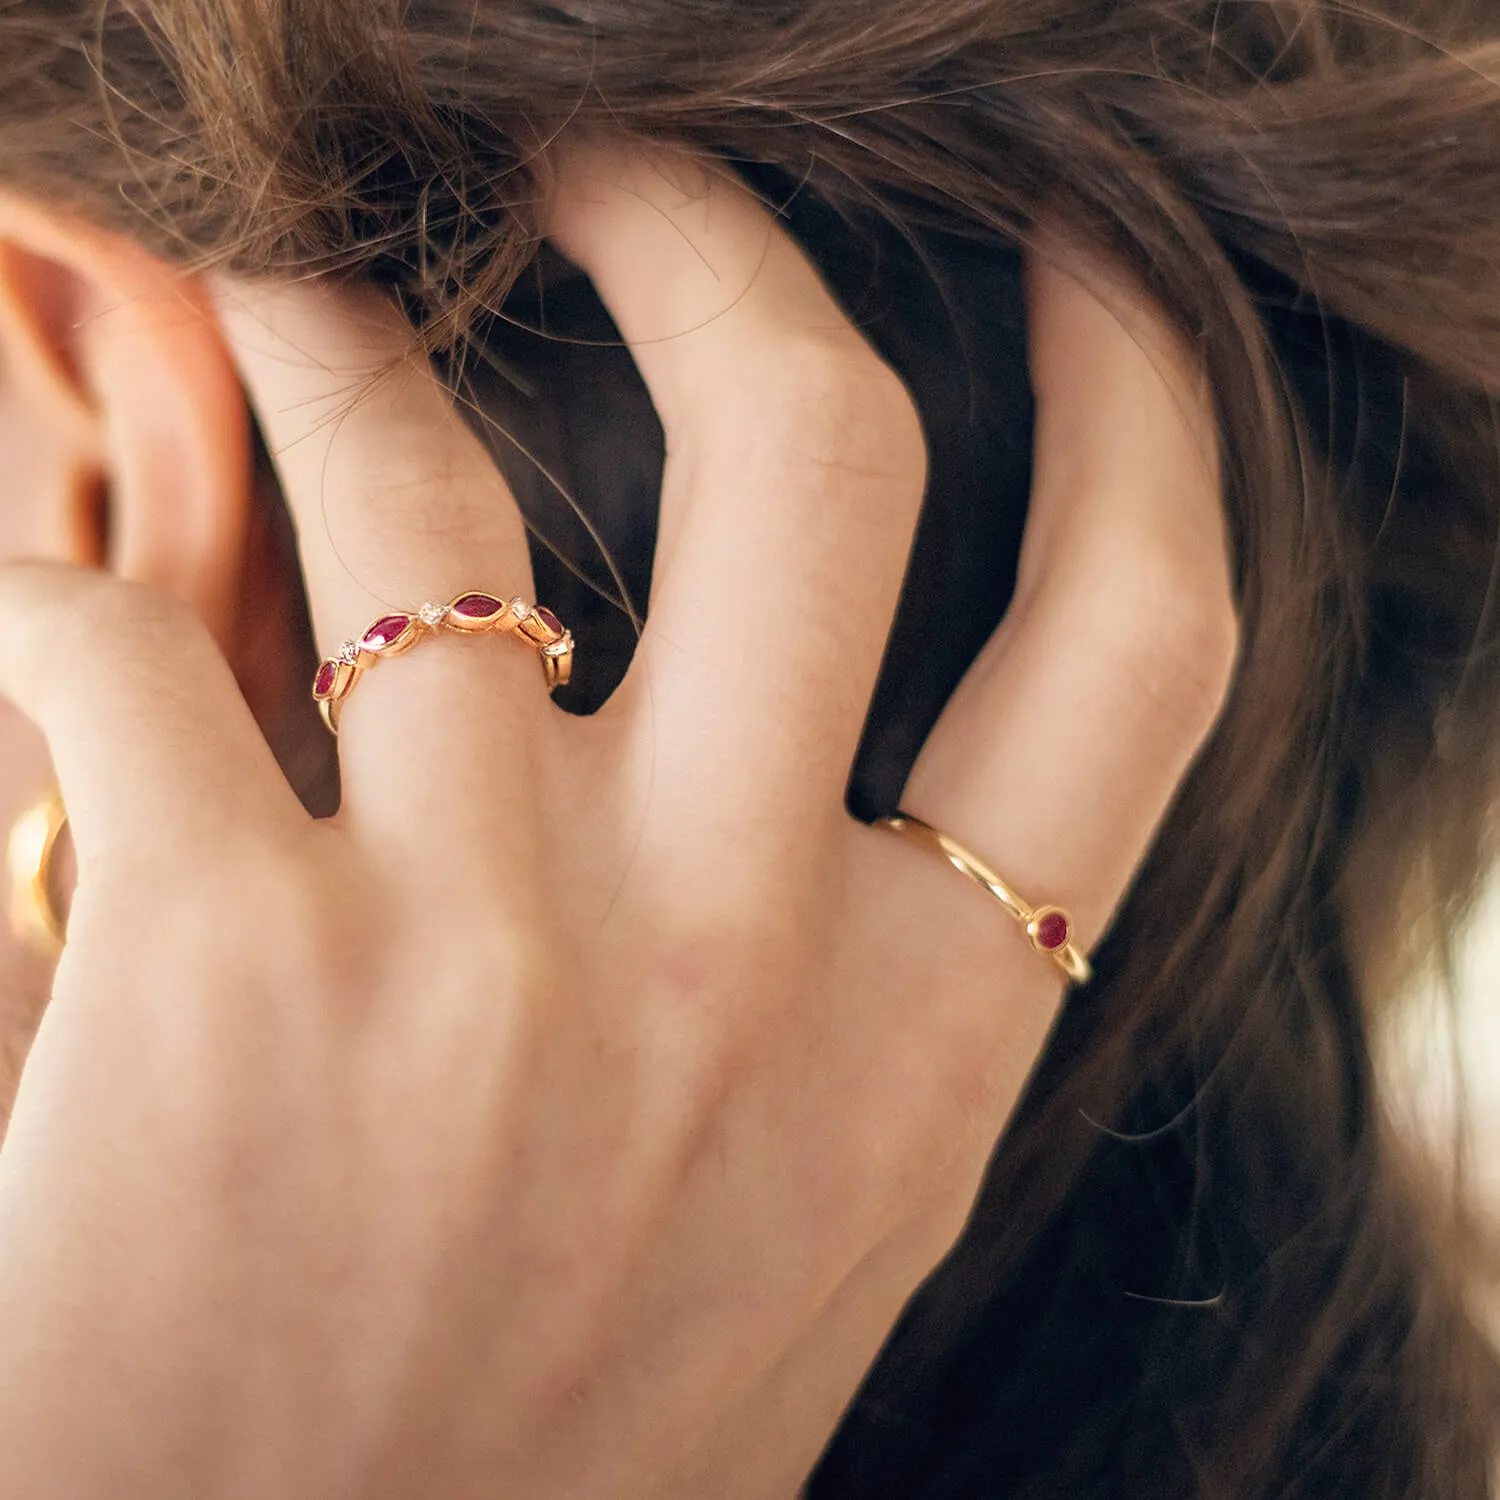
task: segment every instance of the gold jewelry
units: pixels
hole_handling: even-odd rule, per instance
[[[59,790],[52,788],[18,816],[10,832],[7,849],[7,865],[10,883],[10,918],[15,934],[49,959],[58,957],[66,941],[66,924],[57,912],[52,893],[52,864],[58,842],[69,818]]]
[[[507,600],[471,590],[445,605],[425,603],[413,612],[393,612],[375,621],[357,640],[347,641],[338,653],[322,662],[314,680],[313,696],[330,731],[337,735],[342,706],[365,671],[383,658],[401,655],[429,636],[445,631],[510,634],[537,648],[549,690],[566,684],[570,678],[574,648],[573,636],[551,611],[518,598]]]
[[[917,837],[941,853],[952,865],[999,901],[1006,911],[1022,925],[1033,948],[1058,964],[1073,984],[1085,984],[1092,978],[1092,967],[1086,955],[1072,943],[1073,919],[1064,909],[1054,905],[1031,907],[983,861],[948,835],[908,813],[902,812],[876,820],[876,825]]]

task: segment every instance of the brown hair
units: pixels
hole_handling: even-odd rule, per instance
[[[1016,248],[1042,209],[1114,247],[1204,349],[1218,391],[1245,646],[1233,698],[1098,958],[1099,980],[1068,1007],[958,1249],[911,1304],[812,1479],[813,1496],[1477,1497],[1485,1494],[1500,1418],[1500,1373],[1444,1253],[1457,1208],[1418,1198],[1374,1087],[1373,1012],[1400,973],[1411,911],[1451,924],[1484,866],[1500,736],[1500,506],[1500,22],[1479,3],[1124,0],[8,0],[0,5],[0,178],[73,207],[183,263],[273,274],[349,273],[393,286],[460,386],[482,369],[528,370],[540,404],[575,405],[576,348],[515,329],[537,298],[516,280],[535,260],[549,141],[579,125],[675,138],[730,157],[786,209],[847,299],[881,283],[885,320],[911,380],[927,356],[922,408],[953,450],[994,445],[990,475],[1017,469],[985,422],[952,420],[954,406],[1024,423],[1024,380],[996,322]],[[627,581],[649,570],[650,419],[625,371],[598,352],[619,394],[573,487],[613,469]],[[873,749],[852,796],[865,811],[889,795],[889,767]],[[939,294],[964,277],[990,304]]]

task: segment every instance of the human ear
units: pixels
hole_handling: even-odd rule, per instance
[[[165,264],[125,237],[108,234],[35,202],[0,192],[0,558],[38,557],[105,566],[125,578],[163,588],[191,606],[218,639],[252,709],[293,782],[315,800],[328,797],[309,788],[330,774],[321,731],[306,691],[315,660],[307,629],[294,541],[268,465],[256,463],[251,418],[238,375],[202,281]]]
[[[37,203],[0,192],[0,558],[45,558],[106,567],[125,578],[163,588],[191,606],[218,640],[249,704],[291,781],[312,808],[327,810],[337,801],[334,762],[307,689],[316,659],[309,635],[294,539],[269,465],[257,462],[251,417],[239,378],[204,285],[121,236],[110,235]]]
[[[125,239],[104,233],[34,203],[0,193],[0,460],[3,464],[0,555],[43,557],[107,566],[122,576],[164,588],[191,605],[222,641],[228,634],[240,599],[252,480],[250,425],[239,382],[199,284]]]

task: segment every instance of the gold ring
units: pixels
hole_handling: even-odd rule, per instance
[[[573,636],[550,610],[515,597],[507,601],[483,592],[469,591],[445,605],[425,603],[413,612],[393,612],[377,619],[358,639],[347,641],[338,653],[322,662],[314,679],[313,696],[330,731],[337,735],[342,706],[366,670],[383,658],[401,655],[426,638],[443,631],[510,634],[537,648],[549,690],[566,684],[570,678],[574,648]]]
[[[66,924],[57,911],[52,892],[52,861],[68,815],[59,790],[52,788],[22,813],[12,826],[7,846],[7,865],[10,882],[10,918],[16,935],[48,958],[57,958],[66,942]]]
[[[899,812],[893,816],[877,819],[877,825],[915,836],[941,853],[948,862],[995,898],[1024,929],[1032,947],[1058,964],[1073,984],[1086,984],[1092,977],[1092,967],[1086,955],[1072,942],[1073,920],[1065,909],[1051,904],[1033,908],[982,860],[948,835],[909,813]]]

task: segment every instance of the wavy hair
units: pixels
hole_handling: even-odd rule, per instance
[[[1486,866],[1500,747],[1500,280],[1500,16],[1491,5],[1443,0],[194,0],[0,0],[0,180],[127,233],[179,264],[274,276],[345,274],[388,285],[481,418],[541,537],[537,567],[616,673],[630,646],[628,615],[583,587],[636,595],[648,577],[660,439],[639,383],[589,294],[539,243],[551,144],[570,130],[603,128],[687,143],[726,158],[774,202],[917,395],[933,446],[933,481],[908,588],[850,796],[856,812],[888,806],[943,695],[1004,607],[1024,506],[1029,414],[1016,257],[1042,213],[1106,245],[1130,264],[1205,355],[1217,393],[1244,647],[1232,697],[1098,956],[1098,981],[1070,1001],[956,1249],[911,1302],[810,1480],[811,1497],[1202,1497],[1206,1500],[1474,1500],[1487,1495],[1500,1418],[1500,1367],[1469,1309],[1456,1249],[1466,1216],[1458,1199],[1427,1191],[1390,1124],[1371,1050],[1379,1014],[1422,947],[1442,944]],[[573,703],[585,710],[610,689],[605,671]],[[559,555],[584,582],[565,597]],[[955,666],[931,668],[939,632]]]

